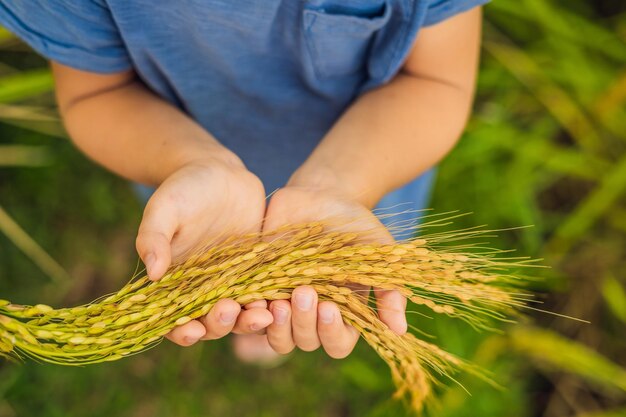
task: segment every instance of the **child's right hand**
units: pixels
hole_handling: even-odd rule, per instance
[[[137,250],[146,267],[149,279],[157,280],[161,278],[172,262],[208,243],[233,235],[251,233],[260,231],[265,210],[265,195],[262,183],[240,163],[230,163],[219,160],[205,160],[185,165],[169,176],[157,189],[146,206],[136,241]],[[200,340],[219,339],[232,331],[236,333],[256,333],[271,324],[273,318],[263,301],[242,307],[233,300],[220,300],[205,317],[190,322],[173,330],[167,337],[181,346],[189,346]]]

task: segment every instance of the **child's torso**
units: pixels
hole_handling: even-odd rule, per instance
[[[398,71],[411,46],[428,6],[428,0],[237,0],[182,0],[174,2],[157,2],[146,0],[107,0],[107,4],[138,74],[153,90],[185,110],[223,143],[240,155],[248,167],[262,178],[269,191],[281,185],[304,160],[338,117],[361,92],[387,82]]]

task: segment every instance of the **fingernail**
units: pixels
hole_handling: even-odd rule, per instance
[[[200,339],[193,337],[187,336],[183,338],[184,343],[190,345],[194,344]]]
[[[325,309],[320,309],[319,313],[319,317],[322,323],[329,324],[331,324],[334,320],[335,316],[335,312],[333,310],[323,308]]]
[[[279,308],[274,308],[273,311],[275,322],[276,324],[281,325],[285,324],[287,320],[288,314],[287,310]]]
[[[253,323],[250,325],[250,329],[253,331],[257,331],[262,329],[264,327],[257,323]]]
[[[220,323],[224,325],[229,325],[233,323],[236,320],[237,314],[236,312],[225,312],[220,314],[219,319]]]
[[[147,272],[150,277],[151,273],[151,270],[153,267],[154,262],[156,261],[156,257],[153,253],[149,253],[145,258],[145,264]]]
[[[301,310],[306,311],[310,310],[312,306],[313,302],[313,297],[309,294],[296,294],[295,299],[296,306]]]

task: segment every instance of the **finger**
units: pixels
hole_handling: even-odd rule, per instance
[[[222,299],[216,303],[207,315],[200,319],[206,330],[205,334],[202,338],[202,340],[212,340],[222,338],[232,331],[241,310],[240,304],[230,299]]]
[[[395,290],[388,290],[374,289],[376,297],[376,303],[380,319],[394,332],[399,335],[406,333],[407,329],[406,311],[407,299]]]
[[[175,328],[165,337],[173,342],[179,345],[184,347],[193,345],[198,341],[205,335],[206,331],[204,325],[197,320],[193,320],[183,325]]]
[[[277,353],[286,354],[292,351],[295,347],[295,343],[292,336],[291,315],[291,305],[289,301],[285,300],[277,300],[270,303],[269,309],[273,316],[273,323],[267,327],[267,333],[268,341],[270,345]]]
[[[272,365],[276,364],[276,359],[278,358],[278,354],[270,346],[266,335],[249,334],[245,335],[236,335],[232,340],[234,353],[239,360],[245,363],[260,365]]]
[[[176,212],[169,206],[159,205],[153,197],[147,204],[138,232],[136,240],[136,248],[138,253],[145,265],[149,278],[153,280],[157,280],[161,278],[171,264],[171,241],[178,227],[178,222]]]
[[[319,302],[318,309],[318,332],[320,340],[324,349],[330,357],[337,359],[342,359],[349,355],[354,348],[359,338],[359,333],[351,326],[344,323],[341,317],[340,312],[336,304],[328,301]]]
[[[294,341],[299,348],[305,351],[312,351],[318,348],[321,344],[317,333],[317,294],[313,288],[308,286],[303,286],[295,289],[292,295],[292,329]]]
[[[255,308],[248,310],[243,310],[239,315],[233,330],[234,333],[241,334],[247,334],[258,333],[263,330],[272,323],[273,319],[272,313],[265,308]]]
[[[253,302],[252,302],[245,305],[244,308],[246,310],[254,308],[267,308],[268,305],[266,300],[258,300]]]

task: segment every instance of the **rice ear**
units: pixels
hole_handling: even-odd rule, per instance
[[[355,327],[364,339],[389,366],[400,397],[407,397],[412,409],[419,411],[432,396],[432,387],[461,370],[477,371],[471,365],[412,334],[396,335],[378,317],[377,311],[368,305],[368,296],[354,291],[348,286],[353,284],[399,291],[415,303],[430,309],[433,313],[458,318],[477,328],[490,328],[495,320],[506,320],[529,299],[529,295],[516,288],[521,281],[504,273],[507,268],[528,266],[528,260],[521,258],[495,258],[496,251],[470,252],[466,240],[489,233],[475,230],[424,235],[412,240],[391,245],[359,243],[358,234],[330,230],[320,222],[285,227],[273,232],[238,237],[204,249],[171,268],[161,280],[154,282],[143,276],[134,279],[116,293],[82,306],[54,309],[46,305],[22,306],[0,300],[0,355],[27,358],[63,365],[82,365],[116,360],[150,349],[175,327],[204,315],[221,299],[231,298],[242,304],[262,299],[288,299],[293,289],[302,285],[312,285],[322,300],[330,300],[337,304],[345,321]],[[457,236],[464,244],[456,247],[448,244]]]

